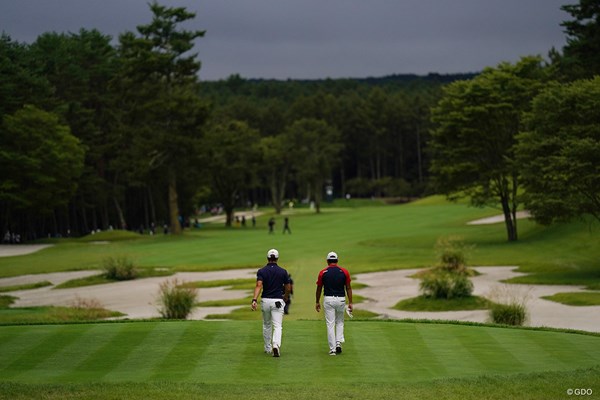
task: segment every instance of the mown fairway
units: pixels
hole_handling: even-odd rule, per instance
[[[0,380],[31,383],[132,382],[170,381],[215,384],[249,384],[262,381],[265,376],[277,376],[280,383],[299,384],[307,382],[324,385],[332,381],[371,384],[397,384],[434,379],[547,371],[563,371],[600,365],[600,337],[558,332],[441,324],[352,321],[347,323],[347,339],[342,356],[332,357],[328,356],[324,323],[317,321],[289,321],[285,323],[281,359],[274,359],[262,353],[261,323],[257,321],[190,322],[144,322],[25,326],[4,326],[0,328]]]

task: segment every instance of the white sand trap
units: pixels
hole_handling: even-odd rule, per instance
[[[18,298],[13,307],[57,305],[70,306],[77,298],[98,300],[105,308],[125,313],[127,318],[159,318],[157,301],[160,283],[166,280],[176,278],[181,281],[205,281],[226,279],[255,278],[256,269],[178,273],[170,277],[150,278],[77,288],[52,290],[53,286],[7,293]],[[443,312],[410,312],[391,309],[398,301],[419,295],[419,280],[408,277],[420,270],[413,269],[357,274],[354,281],[370,285],[362,289],[355,289],[355,293],[368,298],[365,302],[357,304],[356,308],[378,313],[383,319],[431,319],[488,322],[488,312],[484,310]],[[575,307],[541,299],[540,297],[562,292],[573,292],[584,291],[583,287],[556,285],[512,285],[505,285],[511,292],[528,296],[527,306],[531,317],[528,325],[573,329],[600,332],[600,306]],[[494,288],[502,285],[499,281],[523,275],[514,271],[517,267],[480,267],[474,268],[482,274],[473,278],[475,295],[487,297]],[[0,279],[0,287],[32,283],[48,280],[54,285],[70,280],[100,273],[100,271],[75,271],[4,278]],[[248,296],[248,290],[227,290],[222,287],[210,288],[199,288],[198,301],[238,299]],[[209,314],[226,314],[239,307],[201,307],[194,310],[190,319],[203,319]]]
[[[42,245],[32,245],[22,244],[18,245],[2,244],[0,247],[0,257],[6,257],[30,254],[52,246],[52,245],[48,244]]]
[[[488,312],[484,310],[441,312],[412,312],[390,309],[399,301],[419,295],[419,280],[408,277],[420,270],[413,269],[363,274],[356,275],[356,281],[370,286],[354,292],[369,299],[363,303],[358,304],[357,308],[366,310],[380,314],[381,318],[398,319],[433,319],[481,322],[489,322]],[[542,326],[600,332],[600,306],[585,306],[581,307],[569,306],[546,300],[540,298],[562,292],[575,292],[586,291],[583,287],[560,285],[533,285],[511,284],[505,285],[511,293],[515,293],[517,298],[528,297],[526,305],[530,315],[529,326]],[[525,274],[514,272],[517,267],[478,267],[474,268],[482,274],[471,279],[474,285],[474,295],[488,297],[495,287],[503,286],[500,281]]]
[[[499,216],[495,216],[481,219],[468,222],[467,224],[470,225],[478,225],[491,224],[500,223],[505,221],[504,215],[497,215]],[[529,212],[527,211],[518,211],[516,214],[517,219],[529,218],[531,216]]]
[[[53,289],[54,285],[36,289],[11,292],[7,293],[18,298],[11,307],[48,306],[71,306],[76,299],[95,300],[99,301],[104,308],[126,314],[126,318],[155,318],[160,316],[157,300],[161,283],[167,280],[174,279],[187,282],[245,278],[255,278],[257,269],[244,269],[209,272],[181,272],[169,277],[157,277],[75,288],[65,289]],[[77,271],[48,274],[32,275],[0,279],[0,287],[37,282],[48,280],[55,285],[68,280],[99,274],[101,271]],[[227,290],[223,287],[198,289],[198,301],[239,299],[247,296],[249,291],[239,290]],[[209,314],[226,314],[239,307],[215,307],[207,308],[199,307],[194,310],[191,319],[203,319]]]

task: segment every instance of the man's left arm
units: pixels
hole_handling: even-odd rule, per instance
[[[286,303],[289,299],[291,290],[291,285],[292,284],[288,283],[284,285],[284,292],[283,299]]]
[[[345,284],[346,292],[348,299],[348,308],[351,313],[353,309],[353,299],[351,283],[351,278],[350,274],[347,270],[343,270],[346,277],[346,282]]]
[[[351,313],[353,310],[353,299],[351,283],[349,281],[346,285],[346,291],[348,299],[348,308]]]

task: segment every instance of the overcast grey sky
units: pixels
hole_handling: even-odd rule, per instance
[[[560,22],[570,19],[568,14],[560,10],[561,5],[577,2],[573,0],[161,0],[161,4],[185,7],[198,14],[188,28],[206,30],[206,36],[197,40],[196,49],[202,62],[200,77],[204,80],[224,79],[235,72],[246,78],[306,79],[380,76],[407,73],[426,74],[430,72],[446,73],[475,72],[503,61],[516,62],[521,56],[539,54],[545,56],[551,47],[561,48],[566,42]],[[19,42],[33,42],[43,31],[76,32],[81,28],[96,29],[115,38],[124,31],[135,31],[137,25],[149,23],[151,16],[147,0],[0,0],[0,29]]]

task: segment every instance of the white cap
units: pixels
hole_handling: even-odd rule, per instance
[[[273,258],[277,259],[279,258],[279,254],[277,250],[275,249],[270,249],[267,253],[267,258],[269,259]]]
[[[327,256],[327,260],[338,260],[338,255],[334,252],[329,252]]]

